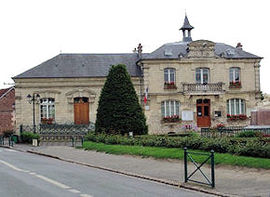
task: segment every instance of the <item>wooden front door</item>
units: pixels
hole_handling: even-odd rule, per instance
[[[74,99],[74,123],[77,124],[89,124],[89,105],[88,98],[84,97],[78,97]]]
[[[197,126],[200,127],[209,127],[211,126],[210,111],[210,99],[198,99],[197,102],[196,106],[197,110]]]

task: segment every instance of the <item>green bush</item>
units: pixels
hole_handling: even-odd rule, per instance
[[[31,132],[23,132],[21,135],[21,139],[23,143],[32,143],[32,139],[35,139],[39,140],[40,139],[40,135],[39,134],[35,134]]]
[[[125,135],[132,131],[134,135],[139,135],[146,134],[148,130],[146,123],[146,119],[141,106],[134,87],[132,83],[131,78],[127,71],[126,66],[120,64],[115,66],[113,65],[110,70],[105,83],[102,89],[99,101],[97,112],[97,116],[95,126],[95,130],[97,133],[118,134]]]
[[[266,158],[270,158],[270,144],[263,139],[259,138],[243,138],[229,137],[217,138],[193,137],[193,135],[186,137],[174,137],[163,135],[164,136],[152,135],[148,135],[136,136],[132,138],[125,137],[121,135],[115,135],[101,134],[89,133],[85,138],[86,141],[101,142],[107,144],[135,145],[138,146],[162,147],[173,148],[181,148],[187,147],[188,149],[192,149],[208,151],[213,150],[220,153],[229,153],[246,156],[261,157]]]
[[[259,134],[259,132],[251,131],[243,131],[239,133],[235,136],[238,137],[244,138],[247,137],[245,138],[257,137]]]

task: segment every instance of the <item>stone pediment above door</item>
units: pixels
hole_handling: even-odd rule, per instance
[[[216,57],[215,52],[215,43],[207,40],[196,40],[198,41],[194,41],[188,44],[188,52],[187,57],[190,58],[214,58]]]
[[[74,102],[74,98],[80,97],[84,97],[89,98],[89,103],[93,103],[95,100],[96,94],[93,90],[87,89],[75,89],[70,91],[65,94],[68,100],[68,103],[73,104]]]

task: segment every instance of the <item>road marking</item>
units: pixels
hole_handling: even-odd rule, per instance
[[[81,194],[80,197],[93,197],[93,196],[86,194]]]
[[[0,160],[0,162],[9,167],[13,169],[14,170],[22,172],[26,172],[25,171],[19,168],[15,167],[15,166],[4,161]]]
[[[16,150],[6,149],[6,151],[11,152],[18,152]]]
[[[72,192],[73,193],[81,193],[81,192],[75,189],[69,189],[68,191]]]
[[[66,185],[51,179],[41,175],[36,174],[35,176],[45,181],[55,185],[63,189],[70,189],[70,187]]]
[[[42,175],[40,175],[34,172],[31,172],[27,170],[25,170],[18,168],[15,166],[9,163],[2,160],[0,160],[0,164],[1,163],[9,167],[14,170],[21,172],[24,172],[41,179],[54,185],[63,189],[67,189],[70,192],[75,193],[79,193],[77,194],[82,193],[79,190],[73,189],[70,187],[57,181],[53,180]],[[86,194],[80,194],[80,197],[93,197],[93,196]]]

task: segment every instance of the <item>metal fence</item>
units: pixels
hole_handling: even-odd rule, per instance
[[[191,182],[208,185],[212,187],[213,189],[215,186],[215,179],[214,160],[214,152],[212,149],[209,155],[209,153],[192,152],[188,151],[186,147],[184,149],[184,181],[186,182],[190,181]],[[201,167],[210,160],[211,170],[210,174],[210,178],[202,171]],[[192,177],[197,171],[200,172],[206,181],[207,182],[205,182],[198,180],[192,179]],[[193,155],[202,155],[206,157],[204,161],[200,164],[198,164],[192,156]],[[188,173],[188,160],[189,160],[194,164],[195,168],[195,170],[189,174]]]
[[[260,132],[264,135],[269,135],[270,137],[270,127],[246,127],[238,126],[235,126],[231,127],[221,127],[216,129],[208,128],[201,128],[201,136],[206,137],[219,137],[234,136],[239,133],[241,132],[252,131],[256,132]]]
[[[44,124],[36,125],[35,127],[32,125],[20,125],[20,134],[22,134],[22,132],[29,132],[36,133],[40,135],[40,141],[41,143],[48,142],[71,142],[74,147],[77,141],[83,143],[84,137],[88,132],[92,131],[96,128],[95,127],[94,123],[91,123],[87,125],[66,124]]]
[[[13,140],[12,135],[7,137],[5,136],[0,136],[0,145],[7,146],[8,145],[9,146],[13,146],[14,141]]]
[[[216,129],[208,128],[201,128],[201,136],[206,137],[221,137],[230,136],[234,136],[238,133],[242,131],[243,131],[244,127],[238,126],[234,126],[236,127],[221,127]]]

